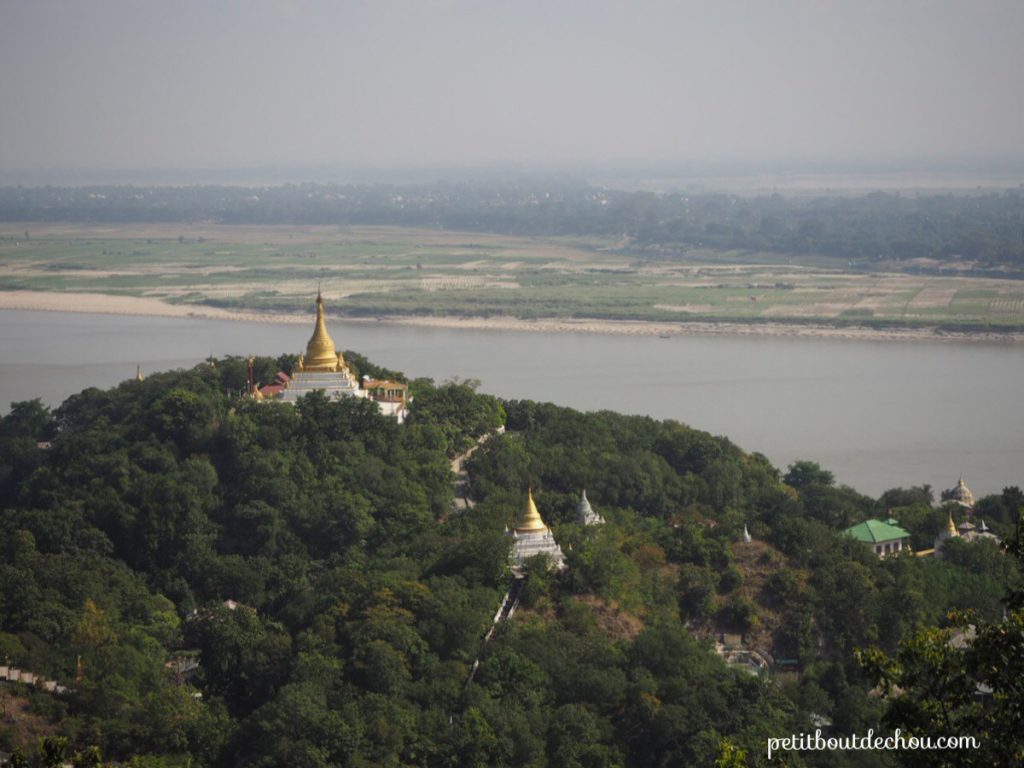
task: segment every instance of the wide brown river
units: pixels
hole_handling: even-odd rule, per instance
[[[671,338],[434,329],[332,322],[328,324],[339,348],[357,350],[376,362],[414,376],[477,378],[482,390],[504,397],[549,401],[583,410],[605,409],[674,419],[731,439],[745,449],[765,453],[780,469],[797,459],[813,459],[835,473],[838,480],[873,496],[890,487],[927,483],[938,489],[952,487],[961,473],[976,495],[997,492],[1007,485],[1024,485],[1024,347],[995,343],[910,342],[716,336]],[[138,363],[145,372],[191,366],[209,356],[302,352],[311,329],[301,325],[0,310],[0,412],[7,412],[10,402],[38,397],[54,407],[69,395],[90,386],[106,387],[133,376]]]

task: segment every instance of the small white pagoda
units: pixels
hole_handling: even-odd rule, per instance
[[[577,514],[577,523],[584,526],[601,525],[605,522],[601,516],[595,512],[587,498],[586,491],[584,488],[576,510]]]

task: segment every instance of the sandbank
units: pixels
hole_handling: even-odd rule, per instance
[[[335,319],[351,323],[384,323],[396,325],[450,329],[658,336],[724,335],[867,340],[915,341],[922,340],[1023,342],[1024,332],[954,332],[925,327],[915,328],[895,328],[841,327],[819,324],[658,321],[626,321],[599,319],[545,318],[530,320],[512,317],[390,316],[359,318],[335,315]],[[281,323],[310,323],[310,313],[273,313],[226,309],[194,304],[170,304],[155,298],[88,293],[21,291],[0,291],[0,309],[69,312]]]

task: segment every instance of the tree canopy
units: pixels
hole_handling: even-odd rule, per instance
[[[893,489],[877,501],[835,484],[826,469],[801,461],[783,474],[763,457],[680,423],[489,397],[469,383],[412,380],[413,401],[406,425],[380,415],[369,401],[309,395],[294,406],[242,398],[245,368],[236,360],[83,391],[51,412],[37,402],[16,404],[0,425],[0,657],[68,687],[63,696],[24,688],[25,711],[49,725],[53,749],[93,766],[103,758],[143,766],[612,766],[760,764],[767,737],[809,731],[812,717],[826,717],[844,734],[880,728],[884,709],[854,651],[873,646],[890,655],[917,632],[949,625],[949,610],[974,611],[979,621],[999,622],[1002,592],[1019,577],[1015,562],[990,545],[953,547],[945,560],[899,557],[881,561],[841,529],[891,503],[897,516],[925,502],[922,489]],[[520,510],[528,484],[566,554],[563,572],[530,571],[517,613],[482,643],[510,581],[506,527]],[[715,642],[733,634],[794,678],[751,675],[714,652]],[[454,512],[451,458],[504,424],[467,461],[474,507]],[[26,726],[0,725],[0,748],[34,752]],[[607,523],[586,528],[576,524],[575,505],[583,488]],[[991,525],[1009,532],[1018,490],[978,502],[1005,510]],[[806,754],[790,764],[879,765],[868,753],[821,764]],[[364,370],[381,375],[370,361],[348,354]],[[266,371],[287,360],[258,359]]]

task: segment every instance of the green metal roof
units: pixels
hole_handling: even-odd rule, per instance
[[[860,541],[872,544],[892,541],[910,537],[909,533],[899,526],[875,519],[871,519],[845,529],[844,533],[853,537]]]

